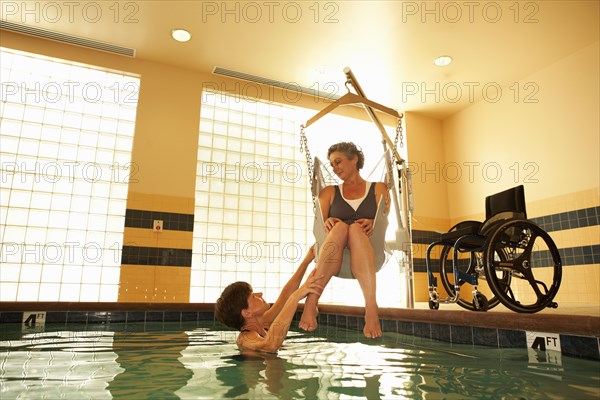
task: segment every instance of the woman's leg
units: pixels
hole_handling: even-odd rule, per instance
[[[375,338],[380,337],[382,333],[380,325],[376,295],[376,274],[375,257],[374,252],[368,237],[363,231],[361,226],[357,224],[353,224],[349,226],[348,243],[348,247],[350,250],[350,261],[351,271],[358,281],[363,293],[365,301],[365,326],[363,332],[366,337]]]
[[[338,222],[327,235],[326,239],[319,249],[318,254],[318,258],[316,266],[317,274],[324,276],[318,281],[324,288],[331,278],[339,272],[342,263],[343,251],[346,246],[348,235],[348,225],[342,222]],[[317,307],[319,296],[315,294],[309,294],[306,299],[303,312],[299,324],[300,328],[307,331],[314,331],[317,327],[317,316],[318,312]]]

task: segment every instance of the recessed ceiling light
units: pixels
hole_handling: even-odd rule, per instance
[[[186,42],[190,40],[191,39],[191,35],[187,30],[181,29],[176,29],[171,32],[173,39],[180,42]]]
[[[437,66],[446,66],[448,65],[452,62],[452,58],[449,56],[441,56],[434,59],[434,64]]]

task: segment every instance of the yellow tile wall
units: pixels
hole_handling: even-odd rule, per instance
[[[188,214],[194,214],[194,198],[174,196],[150,194],[130,191],[128,195],[127,209],[131,209],[153,211],[168,212]]]
[[[118,302],[185,303],[189,302],[191,267],[144,265],[131,265],[121,264],[120,282]],[[191,249],[193,241],[193,232],[167,230],[157,233],[149,229],[126,227],[124,231],[124,245],[144,247]],[[194,214],[194,199],[174,196],[154,195],[142,193],[130,192],[127,205],[128,209],[189,214]]]

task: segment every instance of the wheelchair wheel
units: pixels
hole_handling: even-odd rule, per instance
[[[443,246],[440,257],[440,279],[445,290],[450,296],[454,296],[455,292],[455,279],[453,269],[453,247],[449,246]],[[478,266],[477,258],[482,252],[464,252],[464,257],[459,260],[458,269],[468,275],[477,274],[478,284],[480,285],[487,280],[482,264]],[[493,296],[486,300],[484,309],[478,305],[481,303],[476,303],[472,300],[467,300],[461,297],[458,298],[457,304],[466,309],[473,311],[486,311],[493,308],[498,305],[500,301],[497,296]],[[510,274],[506,272],[500,272],[500,275],[495,277],[499,282],[503,282],[505,288],[510,280]],[[506,259],[506,255],[501,251],[495,254],[495,259],[499,261]],[[459,278],[459,284],[462,292],[463,286],[466,282]],[[484,297],[482,293],[477,293]],[[490,286],[490,290],[493,292]]]
[[[434,301],[430,299],[428,303],[429,307],[431,310],[435,310],[439,309],[439,302],[435,301]]]
[[[489,302],[486,296],[481,293],[477,293],[474,297],[472,301],[473,306],[475,311],[487,311],[489,308]]]
[[[531,313],[537,312],[547,307],[557,307],[553,300],[558,291],[562,275],[562,265],[558,249],[549,235],[537,225],[527,220],[512,219],[498,224],[487,238],[484,254],[484,266],[488,284],[500,302],[508,308],[516,312]],[[506,259],[498,259],[497,254],[506,254]],[[507,273],[511,279],[499,279],[499,276],[505,277]]]

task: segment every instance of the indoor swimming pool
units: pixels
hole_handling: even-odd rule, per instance
[[[7,399],[219,399],[223,398],[258,399],[466,399],[597,399],[600,395],[600,362],[569,357],[558,352],[452,344],[396,333],[385,333],[383,339],[374,341],[364,338],[361,332],[322,325],[313,333],[290,332],[283,348],[276,354],[240,353],[234,344],[237,333],[224,330],[209,320],[201,323],[157,322],[102,324],[47,324],[43,330],[22,331],[21,324],[3,324],[0,346],[0,398]]]

